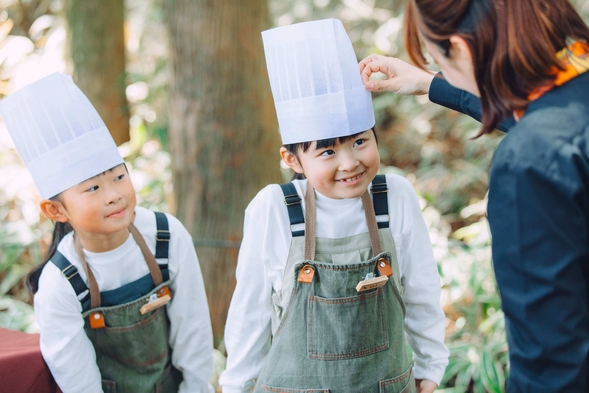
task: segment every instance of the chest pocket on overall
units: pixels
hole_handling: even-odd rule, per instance
[[[307,350],[310,358],[325,360],[340,360],[366,356],[389,348],[389,342],[385,324],[384,313],[383,288],[378,288],[369,292],[354,296],[335,298],[325,298],[317,296],[309,296],[307,323]]]
[[[295,277],[295,288],[292,307],[297,308],[294,315],[306,315],[307,356],[312,359],[325,360],[343,360],[364,357],[390,348],[391,319],[386,317],[392,313],[397,315],[395,325],[403,331],[402,322],[404,315],[404,308],[393,279],[386,281],[382,286],[359,293],[356,288],[357,284],[370,274],[380,277],[380,272],[377,264],[384,260],[389,267],[393,257],[389,252],[381,252],[381,246],[374,208],[369,194],[365,193],[361,198],[367,218],[369,233],[338,239],[316,238],[314,190],[309,186],[305,199],[305,231],[293,232],[293,238],[304,236],[304,262],[294,265]],[[302,223],[302,210],[299,203],[299,214],[293,214],[296,204],[287,201],[291,223]],[[284,189],[285,196],[295,196],[297,191]],[[305,272],[312,270],[311,279],[305,278]],[[394,253],[394,242],[389,231],[385,231],[390,235]],[[403,340],[392,340],[395,347],[398,341],[403,342]]]

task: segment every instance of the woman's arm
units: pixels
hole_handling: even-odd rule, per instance
[[[423,70],[396,58],[377,55],[370,55],[359,63],[362,79],[367,90],[375,92],[386,91],[394,92],[401,95],[419,95],[428,94],[430,101],[465,114],[480,122],[482,112],[479,98],[467,92],[455,88],[444,79],[442,74]],[[496,128],[506,132],[509,128],[515,124],[515,120],[512,116],[501,122]],[[377,71],[385,74],[386,78],[382,80],[369,80],[370,76]]]
[[[446,81],[440,72],[432,80],[429,91],[429,99],[432,102],[467,115],[478,121],[482,119],[482,110],[479,98],[465,91],[455,88]],[[516,122],[512,115],[498,124],[496,128],[501,131],[507,132]]]

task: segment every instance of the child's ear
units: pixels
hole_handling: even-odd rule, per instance
[[[66,215],[64,214],[65,210],[63,204],[58,201],[48,200],[42,200],[40,203],[40,208],[44,215],[48,218],[54,221],[59,222],[67,222],[69,221]]]
[[[297,173],[302,174],[304,173],[303,169],[296,155],[289,151],[284,147],[280,147],[280,154],[285,164]]]

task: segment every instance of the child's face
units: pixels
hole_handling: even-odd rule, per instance
[[[333,147],[317,149],[317,144],[315,140],[306,152],[299,150],[296,156],[281,150],[281,154],[286,163],[294,170],[299,173],[304,173],[309,182],[319,193],[330,198],[338,199],[359,197],[366,191],[370,183],[376,175],[380,164],[380,159],[375,134],[369,130],[343,143],[337,142]]]
[[[64,208],[64,214],[74,229],[82,236],[128,235],[127,228],[134,219],[134,211],[136,204],[136,194],[124,164],[122,164],[114,168],[78,184],[61,193],[60,198]]]

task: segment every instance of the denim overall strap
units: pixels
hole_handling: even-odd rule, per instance
[[[385,228],[389,228],[388,205],[388,199],[387,195],[388,191],[388,187],[386,181],[386,176],[381,174],[382,175],[376,175],[372,183],[371,190],[373,196],[374,210],[376,216],[384,216],[387,220],[378,221],[377,224],[379,229]]]
[[[50,259],[52,263],[60,269],[73,288],[79,301],[80,301],[83,310],[87,309],[90,304],[90,294],[87,285],[81,277],[76,267],[69,262],[70,261],[57,250],[54,255]]]
[[[304,245],[305,239],[305,219],[300,196],[299,196],[295,187],[291,182],[284,184],[280,184],[284,197],[284,202],[287,208],[292,238],[290,247],[291,253],[300,253],[300,255],[294,255],[291,257],[298,262],[303,260]],[[272,332],[276,331],[292,289],[292,283],[294,264],[289,268],[287,267],[283,281],[283,285],[284,291],[273,292],[272,297],[273,311],[271,320]]]
[[[90,292],[88,287],[79,274],[78,269],[69,262],[70,261],[57,250],[50,260],[54,265],[60,269],[74,290],[78,299],[81,303],[83,312],[87,311],[90,307]],[[153,278],[149,279],[143,277],[134,282],[126,284],[121,288],[100,293],[101,304],[105,302],[107,306],[123,303],[138,298],[132,294],[138,290],[143,294],[153,289],[154,285]],[[167,262],[169,251],[169,242],[170,236],[168,220],[165,214],[160,212],[154,212],[156,219],[156,250],[155,257],[160,260],[165,259],[165,263],[158,263],[159,270],[161,271],[163,281],[167,281],[169,277],[168,263]]]
[[[163,276],[154,256],[150,251],[144,239],[132,223],[129,228],[132,235],[140,248],[148,266],[155,288],[145,295],[126,303],[107,307],[101,307],[101,298],[97,283],[90,267],[84,259],[80,241],[76,236],[74,243],[77,253],[87,273],[91,299],[91,309],[83,313],[85,331],[93,345],[96,353],[96,361],[102,376],[102,388],[104,392],[130,393],[141,392],[158,392],[167,393],[177,392],[182,379],[182,373],[171,364],[171,349],[168,342],[169,332],[169,322],[165,306],[144,313],[140,312],[141,307],[160,295],[166,294],[171,281],[162,282]],[[105,323],[101,327],[92,326],[92,318],[99,314]]]
[[[302,250],[294,250],[304,245],[293,238],[286,269],[292,269],[292,273],[285,270],[285,278],[290,275],[292,291],[279,316],[277,327],[273,326],[273,338],[270,350],[253,392],[281,392],[288,393],[311,392],[349,393],[353,392],[414,393],[415,389],[411,363],[407,355],[404,328],[404,308],[399,283],[394,277],[398,272],[394,242],[389,229],[382,229],[378,231],[384,252],[374,254],[368,233],[341,239],[316,238],[315,256],[312,260],[304,258]],[[393,276],[383,286],[362,292],[357,292],[356,285],[370,275],[378,275],[378,263],[384,257],[391,265]],[[370,226],[377,226],[374,215],[366,215]],[[315,214],[314,209],[307,209],[306,222],[313,221],[310,214]],[[305,237],[314,235],[307,224]],[[367,203],[363,200],[364,209],[368,210]],[[292,257],[300,258],[294,264]],[[312,280],[307,278],[312,271]]]
[[[301,206],[301,199],[298,194],[295,187],[292,183],[288,183],[284,184],[279,184],[282,190],[284,195],[284,202],[287,207],[291,229],[292,237],[299,237],[304,236],[305,233],[304,230],[300,230],[294,229],[296,225],[303,224],[304,222],[304,217],[303,212]]]
[[[162,273],[153,254],[149,250],[148,246],[142,236],[136,228],[132,222],[129,226],[129,231],[138,245],[144,257],[154,284],[156,287],[162,283],[163,279]],[[81,263],[85,271],[87,277],[90,294],[90,302],[92,310],[101,306],[101,301],[100,292],[94,275],[91,269],[88,265],[85,259],[80,238],[74,232],[74,247]]]
[[[169,224],[165,213],[159,212],[154,212],[156,219],[156,242],[155,259],[167,259],[169,251],[169,242],[171,238],[169,228]],[[167,263],[162,267],[167,269]]]

